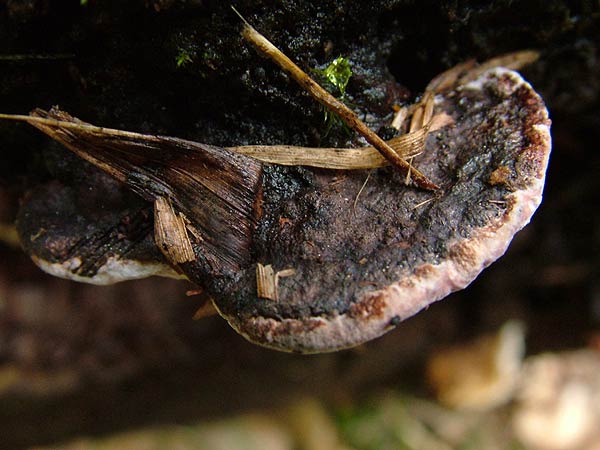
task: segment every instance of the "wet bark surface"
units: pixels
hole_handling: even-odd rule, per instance
[[[340,54],[351,59],[354,74],[347,88],[349,101],[373,129],[384,132],[391,118],[391,105],[414,98],[435,73],[472,57],[482,60],[511,50],[541,49],[541,60],[523,72],[547,103],[553,122],[554,147],[543,204],[530,225],[518,236],[506,256],[467,288],[401,325],[394,332],[360,350],[308,357],[281,354],[249,345],[218,318],[197,322],[190,320],[199,301],[184,296],[187,284],[168,280],[148,280],[107,287],[86,286],[44,276],[21,251],[2,244],[0,260],[0,360],[5,387],[0,410],[0,448],[16,448],[51,442],[81,433],[102,433],[150,423],[190,421],[255,407],[270,407],[305,391],[337,402],[384,385],[418,385],[413,370],[432,347],[495,327],[508,318],[523,318],[529,330],[529,352],[583,345],[598,324],[598,153],[594,150],[600,137],[599,20],[598,8],[586,2],[524,2],[517,7],[506,1],[470,6],[447,2],[374,2],[371,7],[355,2],[291,2],[282,5],[269,2],[239,2],[236,6],[262,32],[305,69],[322,66]],[[0,4],[0,53],[14,57],[0,60],[0,102],[3,112],[23,113],[56,104],[85,121],[116,128],[181,137],[220,146],[245,144],[346,145],[360,143],[338,128],[325,135],[322,110],[289,79],[240,41],[237,18],[220,2],[139,1],[127,2],[67,2],[35,0]],[[28,126],[0,123],[0,217],[5,224],[15,219],[20,200],[44,183],[65,183],[77,192],[87,183],[86,166]],[[177,59],[187,53],[192,61],[177,68]],[[47,56],[21,58],[16,55]]]

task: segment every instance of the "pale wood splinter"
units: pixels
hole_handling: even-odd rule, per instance
[[[271,265],[263,265],[259,262],[256,269],[257,291],[257,297],[277,301],[279,298],[278,288],[279,278],[291,276],[295,274],[295,269],[286,269],[281,271],[275,272]]]
[[[176,213],[169,199],[164,197],[158,197],[155,201],[154,205],[155,235],[155,241],[158,247],[168,260],[176,264],[190,262],[195,260],[195,254],[187,232],[184,217],[180,214]]]

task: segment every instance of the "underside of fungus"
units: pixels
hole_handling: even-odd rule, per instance
[[[185,277],[205,288],[219,312],[239,333],[253,342],[275,349],[307,353],[330,351],[350,347],[378,337],[428,305],[469,284],[487,266],[503,254],[516,232],[526,225],[540,203],[551,145],[548,114],[541,98],[518,73],[504,68],[481,70],[463,82],[432,95],[433,116],[451,117],[452,124],[429,132],[415,164],[439,189],[433,192],[406,186],[407,177],[390,166],[375,169],[337,171],[323,168],[260,162],[236,149],[225,150],[193,143],[179,145],[178,159],[157,157],[152,164],[174,167],[170,180],[194,166],[195,151],[209,151],[211,164],[220,167],[224,154],[232,177],[252,175],[238,194],[245,202],[226,198],[224,214],[249,218],[244,227],[230,231],[226,222],[214,224],[216,232],[204,228],[210,216],[196,224],[193,214],[206,214],[185,203],[195,199],[170,185],[154,178],[161,172],[148,170],[131,175],[123,168],[106,171],[145,198],[114,202],[115,208],[103,211],[83,205],[71,188],[53,183],[32,193],[23,203],[18,225],[24,248],[43,269],[60,276],[103,284],[149,274]],[[167,229],[153,224],[153,217],[169,217],[185,235],[183,258],[155,246],[156,228],[161,228],[163,242],[174,242]],[[72,149],[84,138],[75,131],[63,130],[55,138]],[[204,196],[210,201],[211,192],[229,187],[220,180],[211,180]],[[102,167],[104,155],[99,146],[95,164]],[[215,242],[220,239],[230,246],[223,254]],[[150,147],[162,137],[148,137],[144,145]],[[60,196],[70,195],[74,201],[66,206]],[[38,127],[52,135],[51,125]],[[124,155],[130,143],[117,148]],[[148,201],[161,202],[157,211]]]

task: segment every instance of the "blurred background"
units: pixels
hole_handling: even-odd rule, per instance
[[[85,189],[89,168],[29,126],[0,122],[0,449],[50,448],[193,449],[600,449],[600,280],[598,276],[600,164],[600,1],[459,2],[455,1],[234,1],[231,2],[261,31],[304,68],[323,68],[340,54],[350,60],[353,73],[347,88],[348,102],[381,134],[388,132],[394,106],[412,102],[434,75],[471,57],[481,61],[513,50],[538,49],[542,57],[522,72],[546,101],[552,120],[553,148],[543,203],[529,226],[518,234],[507,253],[465,290],[454,294],[407,321],[386,336],[354,349],[326,355],[301,356],[280,353],[250,345],[218,317],[191,320],[201,301],[185,293],[194,286],[173,280],[149,279],[99,287],[54,278],[41,272],[20,248],[14,225],[21,198],[33,189],[51,182]],[[222,146],[243,144],[352,145],[358,141],[336,125],[327,131],[320,108],[281,72],[240,40],[238,20],[226,2],[198,0],[65,1],[51,0],[4,0],[0,2],[0,112],[22,114],[56,105],[87,121],[114,128],[175,136]]]

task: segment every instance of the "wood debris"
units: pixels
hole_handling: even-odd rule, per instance
[[[195,256],[192,245],[189,239],[183,216],[175,212],[169,199],[162,197],[158,197],[154,203],[155,233],[155,241],[158,247],[168,260],[176,264],[190,262],[195,260]]]
[[[194,320],[199,320],[204,318],[213,316],[219,314],[213,303],[211,299],[209,299],[201,305],[194,314],[192,318]]]
[[[275,272],[271,265],[264,265],[258,262],[256,269],[257,293],[258,297],[277,301],[279,298],[278,288],[279,278],[291,276],[295,274],[295,269],[286,269],[281,271]]]

